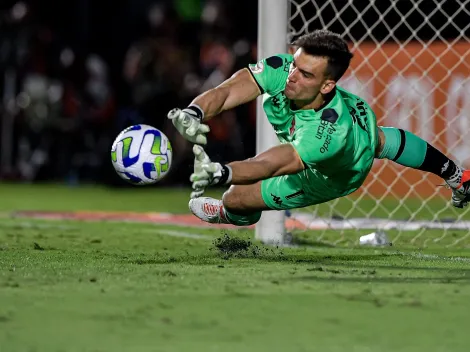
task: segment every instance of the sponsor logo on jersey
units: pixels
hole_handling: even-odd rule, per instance
[[[287,98],[283,92],[281,92],[272,97],[271,104],[277,109],[282,110],[287,106],[287,102],[288,102]]]
[[[331,142],[332,138],[330,134],[329,133],[326,137],[324,142],[321,148],[320,149],[320,153],[322,153],[322,154],[328,151],[329,149],[329,145]]]
[[[327,131],[329,135],[330,134],[331,134],[336,131],[336,130],[333,125],[333,124],[325,120],[321,120],[320,124],[317,129],[316,135],[315,137],[320,140],[322,139],[325,131]]]
[[[292,63],[293,62],[291,62],[286,59],[285,58],[284,66],[283,68],[285,72],[290,72],[291,67]]]
[[[354,124],[356,124],[369,135],[370,135],[368,126],[365,120],[367,115],[366,106],[365,107],[365,102],[361,100],[358,100],[356,104],[356,108],[352,107],[350,107],[349,111],[352,118]]]
[[[320,153],[324,153],[328,152],[330,143],[331,143],[332,139],[332,134],[337,131],[332,123],[326,120],[321,120],[320,124],[317,129],[316,135],[315,137],[320,140],[324,138],[324,142],[320,148]],[[326,131],[326,136],[325,138],[324,136]]]

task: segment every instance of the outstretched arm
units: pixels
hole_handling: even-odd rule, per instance
[[[208,126],[201,122],[208,120],[217,114],[253,100],[261,94],[260,88],[246,67],[238,71],[231,77],[218,86],[209,90],[195,98],[187,108],[182,110],[178,108],[173,109],[168,113],[168,117],[172,122],[175,127],[185,139],[193,143],[204,145],[208,142],[205,135],[209,130]]]
[[[225,165],[218,163],[212,162],[201,146],[195,145],[193,151],[195,155],[194,172],[189,179],[193,184],[194,191],[191,195],[191,199],[201,196],[204,192],[205,187],[210,185],[225,184],[244,185],[253,184],[261,180],[276,176],[298,173],[304,169],[304,165],[297,152],[291,144],[283,144],[271,148],[253,158],[242,161],[238,161]]]
[[[247,68],[245,68],[238,71],[233,75],[218,86],[205,92],[194,99],[191,103],[200,107],[204,115],[204,120],[208,120],[214,116],[222,112],[251,101],[257,98],[261,93],[257,84]]]
[[[232,177],[231,184],[239,185],[252,184],[264,179],[266,179],[277,176],[298,173],[304,169],[304,165],[297,152],[291,144],[282,144],[271,148],[264,152],[252,158],[242,161],[238,161],[227,164],[232,170]]]

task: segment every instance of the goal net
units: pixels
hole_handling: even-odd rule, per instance
[[[291,40],[312,30],[326,28],[342,35],[349,43],[354,55],[350,69],[338,84],[365,99],[375,111],[380,125],[392,126],[412,131],[466,167],[470,167],[470,41],[470,0],[413,0],[409,1],[379,0],[288,0],[287,40]],[[357,245],[360,236],[383,230],[395,246],[470,246],[470,214],[468,209],[455,209],[450,204],[451,190],[439,186],[443,181],[433,175],[405,168],[390,161],[376,160],[368,179],[361,189],[347,197],[316,206],[288,212],[285,221],[287,230],[293,233],[295,240],[343,245]]]

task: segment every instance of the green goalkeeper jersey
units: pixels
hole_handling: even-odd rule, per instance
[[[336,86],[330,101],[319,109],[296,110],[284,93],[290,66],[293,60],[293,55],[281,54],[260,61],[248,67],[263,94],[263,107],[268,119],[272,125],[278,138],[281,143],[292,143],[306,167],[300,174],[305,190],[343,196],[354,191],[363,183],[373,164],[375,149],[377,141],[377,130],[375,114],[370,107],[364,100],[340,87]]]

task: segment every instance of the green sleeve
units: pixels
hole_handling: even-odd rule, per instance
[[[296,132],[292,144],[298,153],[303,162],[308,166],[313,167],[318,164],[333,158],[337,155],[341,153],[344,148],[346,141],[343,134],[338,130],[339,126],[324,120],[318,120],[310,126]]]
[[[248,65],[248,67],[259,87],[262,93],[267,93],[272,95],[284,89],[289,71],[290,65],[293,59],[292,55],[284,54],[279,54],[261,60],[257,63]]]

